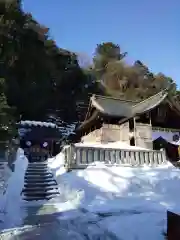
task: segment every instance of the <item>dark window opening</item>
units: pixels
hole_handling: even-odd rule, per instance
[[[134,130],[134,119],[130,119],[129,122],[129,130],[132,131]]]
[[[135,138],[133,136],[130,140],[130,144],[131,146],[135,146]]]

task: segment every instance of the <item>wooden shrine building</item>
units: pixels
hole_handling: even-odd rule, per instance
[[[81,141],[84,142],[105,142],[103,143],[121,141],[133,146],[137,146],[148,149],[153,149],[153,142],[159,138],[163,138],[172,145],[180,140],[180,105],[168,96],[168,91],[166,89],[140,102],[127,101],[105,96],[93,95],[90,99],[88,110],[85,120],[78,128],[77,131],[81,136]]]

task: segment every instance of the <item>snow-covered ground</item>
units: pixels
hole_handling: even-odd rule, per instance
[[[4,213],[4,207],[3,209],[4,201],[4,197],[3,195],[7,188],[8,179],[9,179],[12,173],[12,172],[8,166],[7,162],[1,162],[0,169],[0,223],[3,219]]]
[[[180,211],[180,193],[179,189],[180,181],[180,170],[169,164],[155,168],[145,167],[138,168],[128,167],[107,167],[102,163],[96,163],[96,166],[90,166],[84,170],[75,170],[66,174],[63,164],[64,155],[61,153],[54,158],[49,160],[49,166],[52,170],[58,182],[61,195],[57,200],[60,211],[64,212],[63,217],[68,219],[80,217],[84,211],[86,219],[93,217],[101,228],[107,229],[115,234],[121,239],[136,239],[140,240],[149,239],[157,240],[164,239],[163,232],[166,231],[166,213],[167,209],[179,213]],[[76,212],[71,213],[70,209],[76,209]]]
[[[67,173],[64,168],[64,155],[61,153],[55,157],[48,160],[48,164],[55,176],[59,187],[60,195],[56,198],[47,202],[40,202],[39,205],[48,204],[54,204],[56,211],[60,214],[56,217],[59,219],[61,227],[74,234],[79,237],[70,237],[66,239],[85,239],[81,236],[89,235],[89,239],[95,239],[91,236],[95,232],[103,233],[107,230],[118,237],[116,239],[127,240],[145,240],[159,240],[164,239],[163,232],[166,231],[166,213],[167,209],[177,213],[180,213],[180,193],[179,189],[180,181],[180,170],[169,164],[154,168],[146,167],[108,167],[102,163],[96,162],[96,166],[90,166],[84,170],[75,170]],[[15,164],[15,172],[9,177],[7,190],[5,196],[4,207],[6,210],[4,221],[4,229],[8,224],[8,227],[15,227],[15,225],[23,225],[23,219],[26,217],[23,208],[32,205],[23,202],[21,198],[21,191],[23,187],[24,174],[27,167],[27,160],[24,156],[22,150],[19,150]],[[106,239],[115,239],[114,237]],[[50,230],[48,234],[52,234]]]
[[[27,159],[24,155],[24,151],[23,150],[19,148],[16,155],[15,166],[14,172],[10,172],[10,168],[9,170],[7,166],[6,172],[10,173],[6,179],[5,187],[1,193],[0,197],[1,199],[0,205],[1,213],[1,220],[3,223],[3,228],[6,228],[6,224],[9,227],[13,227],[14,223],[18,224],[22,222],[23,221],[23,217],[21,213],[21,192],[23,188],[24,182],[24,175],[28,164],[28,160]]]

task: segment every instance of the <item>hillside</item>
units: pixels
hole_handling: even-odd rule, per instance
[[[56,44],[55,40],[50,38],[49,28],[42,25],[30,14],[23,11],[21,5],[21,1],[10,1],[3,0],[0,4],[1,13],[0,18],[0,25],[2,30],[0,34],[1,43],[0,48],[1,55],[0,68],[0,89],[1,93],[0,104],[0,126],[1,130],[14,128],[13,124],[21,119],[37,120],[46,121],[50,116],[54,116],[55,121],[62,120],[67,123],[80,122],[84,119],[88,104],[89,97],[94,93],[113,96],[125,99],[140,100],[148,97],[169,86],[172,97],[179,101],[179,93],[176,88],[175,80],[161,73],[157,74],[152,73],[144,63],[140,60],[135,61],[132,65],[127,64],[126,60],[127,52],[122,52],[120,45],[110,42],[101,43],[95,46],[95,54],[93,59],[87,61],[86,55],[74,53],[63,49]],[[8,123],[8,126],[4,126]]]

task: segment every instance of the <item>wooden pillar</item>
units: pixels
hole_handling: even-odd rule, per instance
[[[149,122],[152,127],[151,115],[151,112],[149,112]]]
[[[135,147],[136,145],[136,117],[133,118],[134,126],[134,137]]]
[[[153,150],[153,134],[152,125],[152,121],[151,112],[149,112],[149,122],[151,129],[151,140],[150,138],[151,142],[151,147]]]
[[[53,155],[53,144],[54,142],[51,138],[51,158]]]

